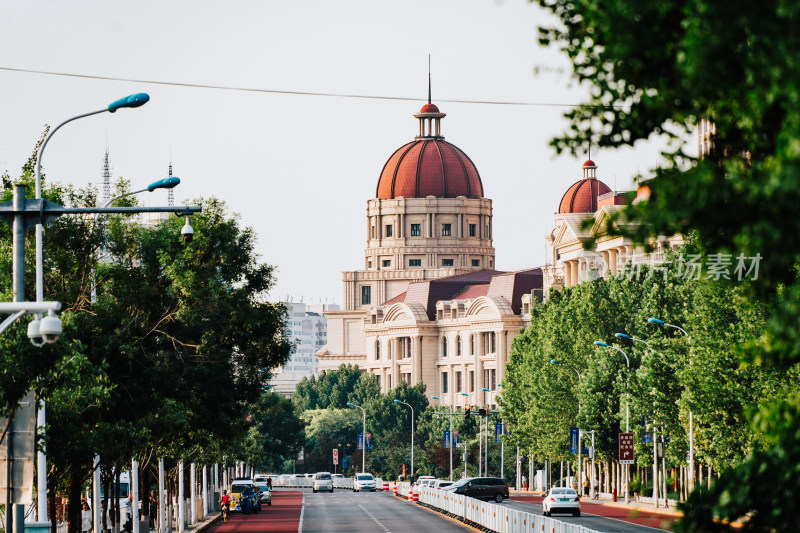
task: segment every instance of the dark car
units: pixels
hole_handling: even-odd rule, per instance
[[[509,491],[507,483],[504,479],[491,477],[477,477],[473,478],[465,478],[443,489],[459,494],[483,500],[493,500],[498,503],[509,498]]]

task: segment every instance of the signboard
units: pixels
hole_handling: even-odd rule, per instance
[[[349,459],[348,457],[344,457],[343,460],[343,468],[346,469],[347,469],[349,461]]]
[[[446,449],[450,448],[450,441],[451,443],[450,435],[450,431],[448,430],[444,430],[444,448]]]
[[[642,444],[648,444],[652,443],[652,435],[648,433],[641,435],[641,440]]]
[[[29,391],[21,401],[14,413],[11,426],[6,434],[0,447],[0,503],[6,504],[7,489],[9,485],[8,477],[9,443],[12,447],[11,460],[11,503],[30,505],[32,502],[32,490],[34,483],[35,425],[35,397],[33,391]],[[8,423],[8,418],[0,418],[0,432],[7,427]]]
[[[334,465],[338,465],[338,449],[334,448],[333,451],[333,463]]]
[[[495,426],[495,443],[500,443],[500,436],[503,432],[503,424],[501,423],[496,423]]]
[[[362,450],[363,448],[363,435],[362,433],[358,433],[357,436],[357,445],[356,449],[358,450]]]
[[[577,427],[570,427],[570,436],[569,453],[573,453],[573,454],[577,453],[578,449],[579,431]]]
[[[634,438],[633,433],[619,433],[619,464],[634,464]]]

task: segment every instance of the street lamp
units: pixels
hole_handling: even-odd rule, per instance
[[[412,479],[415,471],[414,468],[414,412],[413,408],[409,403],[394,399],[394,403],[396,403],[408,406],[411,410],[411,473]]]
[[[615,346],[599,341],[594,341],[594,345],[616,350],[623,354],[625,358],[627,367],[626,380],[626,427],[625,432],[629,434],[629,400],[628,381],[630,370],[630,361],[628,356],[625,351]],[[629,503],[629,492],[628,488],[629,484],[629,465],[625,464],[625,504]]]
[[[361,472],[364,473],[365,471],[365,459],[367,439],[366,436],[366,418],[365,411],[362,407],[351,402],[347,402],[347,406],[358,408],[362,410],[363,419],[362,428],[362,468]]]
[[[453,444],[454,440],[453,435],[453,417],[452,406],[450,406],[449,419],[450,425],[450,429],[448,446],[449,450],[450,468],[450,481],[453,481]],[[440,404],[441,404],[442,399],[437,396],[432,396],[433,399],[439,400]]]
[[[689,492],[692,492],[694,488],[694,478],[695,474],[694,463],[693,428],[693,411],[690,406],[689,417],[689,465],[690,475],[688,476],[689,480]],[[682,328],[676,325],[670,324],[656,318],[650,318],[646,319],[649,323],[660,326],[665,326],[679,330],[685,337],[689,338],[688,333]],[[689,361],[691,367],[691,357]]]
[[[578,396],[579,416],[581,412],[581,403],[579,395],[580,394],[581,376],[577,369],[561,361],[552,359],[550,361],[551,364],[564,366],[570,369],[576,373],[579,382],[578,389]],[[583,465],[582,456],[582,446],[581,431],[578,427],[578,448],[577,453],[578,459],[579,483],[580,481],[580,476],[583,475],[582,470]],[[592,472],[592,477],[594,474],[594,469]]]
[[[489,409],[488,404],[486,401],[486,392],[492,392],[487,388],[485,387],[481,389],[484,393],[484,400],[483,402],[486,408],[485,427],[485,438],[484,461],[484,475],[488,475],[488,446],[489,442],[488,435],[488,431]]]

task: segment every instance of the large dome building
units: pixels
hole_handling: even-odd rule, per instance
[[[337,368],[342,364],[357,364],[362,371],[373,374],[384,393],[402,382],[412,385],[424,381],[428,397],[436,395],[444,403],[456,407],[471,403],[494,406],[513,339],[529,321],[532,302],[542,297],[542,269],[497,273],[492,236],[492,201],[485,197],[484,186],[476,164],[459,148],[444,139],[440,123],[445,116],[430,100],[414,116],[420,124],[416,137],[390,154],[379,175],[374,198],[367,201],[367,239],[363,270],[343,272],[344,302],[342,311],[325,312],[328,322],[328,344],[317,352],[320,373]]]
[[[462,150],[445,140],[441,133],[441,120],[447,115],[429,102],[414,116],[419,122],[418,134],[414,140],[401,146],[388,158],[379,176],[374,199],[367,201],[368,231],[364,270],[344,273],[344,310],[364,309],[388,300],[404,292],[410,282],[456,275],[478,270],[493,269],[495,252],[492,243],[492,203],[484,195],[483,183],[476,166]]]

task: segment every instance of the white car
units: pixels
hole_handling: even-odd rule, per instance
[[[266,481],[256,481],[254,483],[258,496],[258,503],[266,504],[267,506],[271,506],[271,492]]]
[[[553,512],[560,513],[570,513],[576,517],[580,517],[580,498],[578,494],[574,489],[567,487],[553,487],[545,497],[542,504],[544,516],[551,516]]]
[[[445,480],[435,480],[434,485],[433,483],[433,488],[438,489],[442,489],[445,487],[452,485],[455,481]]]
[[[420,477],[416,480],[416,484],[421,487],[431,487],[436,479],[434,476],[418,476]]]
[[[329,472],[319,472],[314,475],[312,486],[313,493],[320,491],[326,491],[332,493],[334,489],[333,485],[332,476]]]
[[[376,491],[376,483],[374,478],[371,474],[367,473],[359,473],[354,477],[353,491]]]

